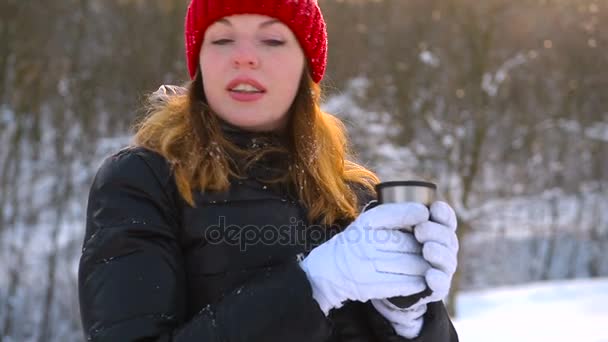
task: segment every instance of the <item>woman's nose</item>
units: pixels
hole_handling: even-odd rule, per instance
[[[241,45],[237,47],[233,57],[233,61],[234,67],[238,68],[247,67],[255,69],[259,66],[259,58],[255,52],[254,47]]]

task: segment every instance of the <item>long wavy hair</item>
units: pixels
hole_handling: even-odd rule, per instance
[[[204,91],[200,69],[194,79],[187,86],[187,91],[168,96],[161,101],[151,95],[146,106],[146,115],[135,126],[134,144],[155,151],[163,156],[170,162],[180,195],[189,205],[194,206],[193,191],[224,191],[229,188],[231,177],[241,177],[235,163],[236,159],[254,163],[265,154],[284,149],[287,153],[289,166],[278,181],[290,184],[297,194],[298,198],[308,210],[308,220],[330,225],[340,219],[353,219],[358,213],[360,205],[354,188],[372,191],[379,179],[374,173],[353,161],[343,123],[333,115],[324,112],[320,109],[321,87],[312,80],[308,71],[304,71],[296,96],[289,110],[289,118],[283,146],[273,146],[254,150],[241,148],[226,137],[222,130],[221,121],[209,107]]]

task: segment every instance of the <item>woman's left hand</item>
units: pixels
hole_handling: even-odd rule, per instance
[[[432,204],[430,208],[430,220],[415,226],[414,233],[417,241],[421,243],[423,257],[431,266],[424,276],[428,287],[431,291],[430,295],[422,298],[417,302],[408,308],[399,308],[386,299],[371,301],[377,311],[385,317],[393,326],[399,335],[408,338],[415,338],[419,333],[423,324],[423,316],[426,311],[426,304],[443,300],[448,294],[453,276],[457,267],[457,254],[459,245],[456,233],[457,221],[455,212],[447,203],[439,201]]]
[[[428,297],[423,298],[416,304],[433,302],[443,300],[448,294],[451,284],[452,279],[457,267],[457,253],[459,249],[459,242],[456,234],[457,220],[454,210],[445,202],[437,201],[430,206],[430,220],[420,224],[415,227],[414,232],[416,238],[422,245],[422,250],[423,258],[430,263],[432,267],[426,272],[425,279],[429,288],[432,292]]]

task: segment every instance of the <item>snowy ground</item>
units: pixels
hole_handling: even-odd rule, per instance
[[[459,318],[454,321],[461,342],[514,342],[570,342],[574,341],[597,342],[608,342],[608,278],[580,280],[558,282],[538,283],[522,286],[500,288],[484,291],[465,292],[457,298],[457,307],[459,311]]]

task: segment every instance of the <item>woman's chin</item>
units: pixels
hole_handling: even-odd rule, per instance
[[[278,127],[277,123],[272,122],[263,121],[255,120],[247,120],[242,118],[240,119],[224,119],[230,124],[244,130],[256,132],[275,131]]]

